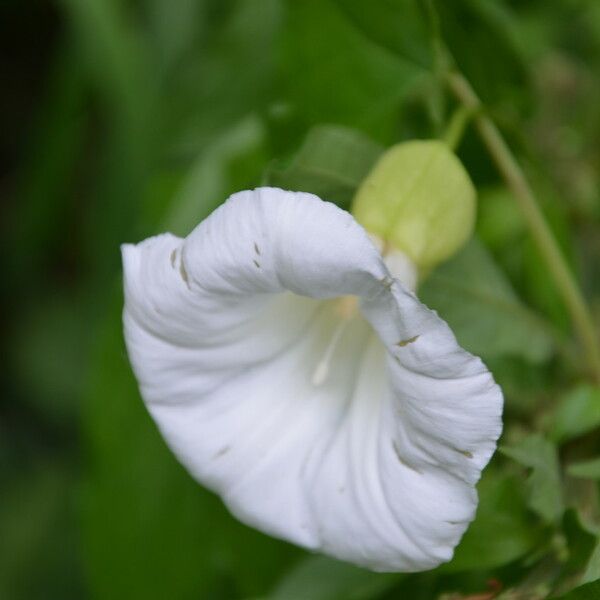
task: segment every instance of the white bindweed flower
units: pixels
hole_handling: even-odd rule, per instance
[[[394,251],[384,257],[352,215],[310,194],[263,188],[235,194],[183,240],[167,233],[123,248],[126,299],[124,315],[126,345],[146,404],[171,449],[199,482],[218,493],[234,515],[244,522],[274,536],[379,571],[420,571],[447,561],[475,513],[478,498],[474,486],[495,448],[501,429],[502,393],[482,361],[460,348],[447,324],[422,304],[408,288],[414,285],[415,271],[408,259]]]

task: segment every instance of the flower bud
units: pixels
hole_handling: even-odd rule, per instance
[[[468,174],[459,160],[444,142],[433,140],[402,142],[384,153],[361,184],[355,196],[352,211],[357,221],[386,244],[405,253],[417,266],[421,273],[426,273],[438,264],[452,256],[470,237],[474,228],[476,205],[476,192]]]

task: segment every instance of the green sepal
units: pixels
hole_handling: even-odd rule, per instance
[[[446,144],[437,140],[421,140],[402,143],[392,147],[384,153],[360,186],[355,196],[352,211],[358,222],[389,245],[407,254],[423,274],[451,256],[472,236],[476,212],[476,192],[468,174],[459,160]]]

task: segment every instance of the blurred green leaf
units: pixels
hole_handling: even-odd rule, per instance
[[[497,267],[489,254],[481,243],[474,238],[452,259],[435,270],[419,290],[419,295],[423,302],[437,311],[449,323],[461,344],[471,352],[480,356],[493,358],[504,355],[517,355],[533,362],[546,360],[552,352],[553,342],[550,332],[544,322],[521,303],[506,277]]]
[[[527,98],[526,94],[528,79],[528,75],[519,45],[515,43],[515,36],[512,32],[517,26],[518,21],[504,2],[497,0],[437,0],[435,4],[440,20],[443,37],[459,67],[466,75],[486,104],[493,106],[504,101],[513,105],[522,104]]]
[[[595,546],[597,542],[597,538],[584,521],[580,512],[573,508],[569,508],[565,511],[562,530],[565,536],[567,542],[568,554],[568,558],[563,567],[563,576],[568,576],[573,574],[580,575],[582,570],[588,565]]]
[[[562,514],[564,509],[560,473],[557,451],[553,443],[545,439],[539,434],[532,434],[525,438],[517,445],[509,447],[500,447],[501,452],[524,466],[533,469],[528,479],[529,495],[529,507],[548,522],[555,522]]]
[[[149,14],[150,28],[155,37],[153,47],[157,54],[156,59],[164,71],[177,66],[191,50],[200,33],[207,25],[206,11],[208,3],[195,0],[178,0],[177,10],[173,10],[173,5],[163,0],[147,0],[144,4]]]
[[[272,593],[268,596],[268,600],[335,600],[367,600],[378,597],[384,592],[392,587],[403,575],[397,574],[387,574],[375,573],[324,556],[315,556],[304,560],[283,578]]]
[[[365,38],[331,0],[305,0],[301,2],[287,2],[286,26],[283,32],[283,43],[285,67],[283,74],[292,106],[305,117],[308,125],[325,122],[338,123],[355,127],[387,144],[394,139],[395,125],[402,100],[429,76],[428,72],[413,63],[400,58]]]
[[[225,199],[230,191],[231,185],[227,166],[242,155],[261,151],[264,140],[264,132],[261,122],[255,117],[248,117],[234,125],[215,138],[213,142],[204,149],[186,175],[179,190],[170,201],[165,223],[165,229],[177,235],[186,236],[192,229]]]
[[[486,364],[493,374],[494,378],[503,391],[505,399],[505,413],[511,416],[505,420],[507,424],[515,418],[523,418],[527,419],[536,414],[539,409],[541,395],[545,392],[547,383],[548,373],[552,368],[552,364],[542,363],[533,363],[521,357],[508,355],[497,357],[485,357]]]
[[[69,192],[74,183],[77,167],[81,154],[88,116],[83,109],[85,90],[81,67],[75,57],[72,44],[64,44],[54,58],[44,97],[40,103],[33,133],[18,175],[15,195],[19,199],[9,232],[11,252],[6,257],[18,282],[30,286],[36,279],[37,271],[48,258],[49,249],[59,244],[64,244],[64,224],[72,219],[72,198]]]
[[[477,231],[480,237],[490,249],[501,251],[505,250],[506,246],[515,242],[526,232],[526,224],[518,207],[510,191],[503,187],[490,187],[479,190],[478,215]]]
[[[582,583],[586,583],[591,582],[596,580],[600,581],[600,538],[599,538],[596,545],[594,550],[589,560],[584,573],[582,577]]]
[[[172,141],[171,151],[175,156],[196,157],[217,137],[250,114],[265,111],[270,104],[279,99],[275,86],[279,56],[276,50],[283,16],[282,0],[264,0],[258,3],[253,0],[205,1],[204,34],[176,71],[173,84],[166,87],[165,111],[163,116],[170,130]],[[172,10],[172,5],[166,2],[167,10]]]
[[[600,479],[600,458],[596,458],[591,460],[570,464],[567,469],[568,474],[574,477],[593,479]]]
[[[119,124],[129,135],[122,138],[131,138],[126,142],[137,145],[137,151],[143,151],[143,147],[152,132],[147,130],[147,117],[154,108],[157,91],[156,81],[152,76],[152,67],[149,56],[136,22],[131,19],[124,2],[97,0],[61,0],[61,4],[69,21],[90,75],[99,92],[110,103]]]
[[[547,419],[547,428],[549,437],[559,444],[587,433],[600,426],[600,388],[587,384],[583,384],[562,395],[556,407]]]
[[[32,404],[47,420],[63,425],[80,413],[78,403],[85,379],[86,371],[86,358],[89,344],[85,336],[86,328],[86,315],[80,305],[82,298],[64,298],[48,297],[43,304],[32,309],[22,317],[20,329],[13,342],[13,348],[15,363],[15,373],[20,388],[30,399]]]
[[[84,214],[83,223],[76,226],[81,232],[85,267],[94,273],[96,279],[104,288],[114,275],[118,262],[118,245],[127,237],[137,221],[140,210],[145,178],[160,147],[161,117],[158,107],[159,93],[159,80],[154,76],[153,61],[144,38],[142,24],[133,17],[130,6],[121,1],[89,0],[60,0],[60,4],[73,44],[71,52],[78,54],[80,67],[86,78],[87,88],[97,98],[99,117],[98,138],[94,144],[94,158],[90,161],[91,173],[87,173],[85,194],[88,206]]]
[[[416,0],[387,0],[383,2],[376,2],[366,3],[360,0],[335,0],[336,4],[342,11],[363,34],[371,40],[401,57],[414,62],[425,68],[431,69],[433,65],[432,52],[427,21],[422,4]]]
[[[600,580],[596,580],[596,581],[588,583],[578,587],[564,595],[557,597],[556,600],[598,600],[600,597]]]
[[[476,518],[468,529],[456,550],[451,562],[439,568],[443,572],[454,572],[474,569],[481,570],[501,566],[516,560],[531,551],[541,538],[541,528],[531,520],[521,485],[514,477],[489,468],[484,473],[478,486],[479,502]]]
[[[311,129],[302,145],[288,166],[283,168],[271,167],[266,174],[268,184],[290,190],[314,193],[323,199],[331,201],[343,206],[349,206],[356,190],[383,151],[382,147],[355,130],[345,127],[330,125],[322,125]]]
[[[65,598],[78,597],[82,593],[81,584],[77,576],[77,536],[76,525],[70,517],[69,511],[73,508],[73,479],[65,467],[44,461],[21,472],[18,478],[4,480],[0,497],[0,597],[12,600],[28,600],[50,598]]]

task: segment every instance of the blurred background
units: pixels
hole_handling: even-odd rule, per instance
[[[583,380],[568,316],[528,235],[526,226],[476,135],[469,129],[457,150],[479,190],[478,245],[431,277],[422,294],[450,321],[462,342],[486,360],[507,393],[507,445],[533,433],[532,452],[497,455],[482,482],[480,514],[450,566],[417,576],[377,575],[307,553],[237,524],[215,497],[193,482],[167,450],[141,403],[125,354],[120,325],[122,301],[119,246],[165,230],[184,235],[234,191],[269,183],[317,192],[347,208],[363,165],[352,165],[352,156],[366,156],[403,139],[440,137],[455,106],[437,74],[431,50],[440,34],[521,160],[597,319],[600,315],[600,4],[594,0],[448,0],[437,2],[438,34],[426,2],[395,0],[368,3],[350,0],[4,0],[0,1],[0,226],[2,278],[0,397],[0,599],[247,599],[492,598],[499,589],[522,590],[515,598],[539,598],[585,579],[600,575],[596,525],[599,473],[570,479],[565,464],[597,455],[600,393]],[[477,289],[451,288],[456,279],[473,281]]]

